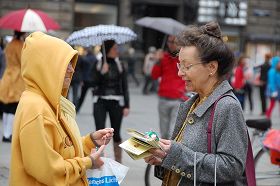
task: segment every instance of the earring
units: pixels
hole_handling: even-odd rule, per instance
[[[214,74],[211,72],[210,75],[211,76]]]

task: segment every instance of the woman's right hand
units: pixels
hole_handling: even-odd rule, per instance
[[[102,65],[101,73],[104,74],[108,72],[109,70],[109,66],[107,62],[103,62],[105,63]]]
[[[145,158],[144,159],[146,163],[153,165],[161,165],[162,163],[162,159],[155,157],[157,156],[152,155],[150,156],[149,156]]]
[[[91,133],[90,135],[91,139],[96,146],[98,147],[102,145],[107,145],[110,141],[114,134],[114,129],[112,128],[104,128],[106,129],[101,129],[97,131]]]
[[[91,154],[89,156],[92,161],[92,167],[90,168],[94,169],[97,169],[101,167],[104,163],[101,158],[101,155],[104,150],[106,145],[103,145],[99,147],[97,151],[94,149],[92,149]]]

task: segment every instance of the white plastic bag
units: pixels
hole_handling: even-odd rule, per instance
[[[89,186],[119,186],[120,184],[123,180],[127,173],[129,168],[113,160],[113,159],[103,157],[100,159],[102,159],[104,163],[102,167],[98,169],[93,169],[87,170],[87,176],[89,184]]]

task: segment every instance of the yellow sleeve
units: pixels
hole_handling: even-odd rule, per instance
[[[78,180],[85,175],[86,169],[90,168],[92,165],[91,159],[88,157],[76,157],[72,159],[64,159],[55,149],[54,142],[60,135],[56,126],[47,120],[44,119],[43,116],[39,116],[21,128],[19,136],[21,150],[23,163],[25,171],[31,176],[35,178],[37,181],[46,185],[58,186],[67,185],[74,183]]]
[[[91,152],[92,149],[96,147],[95,146],[91,139],[90,134],[87,135],[83,137],[82,136],[82,140],[83,148],[85,156],[88,156]]]

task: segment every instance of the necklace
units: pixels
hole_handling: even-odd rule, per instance
[[[183,132],[185,129],[187,125],[188,124],[192,124],[190,125],[194,124],[194,120],[193,117],[190,117],[190,114],[194,111],[196,107],[203,103],[212,93],[220,83],[222,81],[217,81],[211,89],[210,93],[209,93],[201,99],[199,97],[195,100],[187,114],[186,118],[178,134],[175,139],[175,141],[181,142],[180,141],[182,140],[183,136]]]
[[[194,101],[194,102],[191,107],[187,114],[187,116],[183,124],[183,125],[180,130],[178,134],[175,139],[175,141],[181,142],[180,141],[182,140],[183,136],[183,132],[185,129],[188,123],[191,124],[195,123],[194,122],[194,121],[193,117],[191,117],[189,116],[199,104],[200,104],[208,97],[204,97],[204,98],[200,100],[199,97]]]

